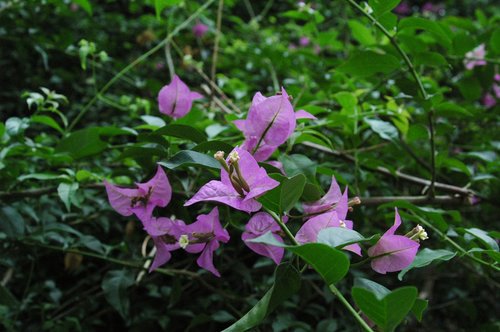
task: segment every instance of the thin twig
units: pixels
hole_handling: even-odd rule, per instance
[[[392,196],[370,197],[360,197],[361,204],[367,206],[378,205],[392,202],[401,200],[406,201],[413,204],[422,204],[455,205],[472,205],[472,201],[463,196],[459,195],[454,196],[448,195],[443,195],[431,197],[427,195],[420,196]]]
[[[217,15],[216,32],[214,40],[214,44],[212,60],[211,73],[211,81],[215,81],[216,72],[218,57],[219,45],[221,32],[222,12],[223,12],[224,0],[219,0],[218,8],[217,11]],[[211,95],[213,96],[214,94],[214,90],[212,87],[212,91]]]

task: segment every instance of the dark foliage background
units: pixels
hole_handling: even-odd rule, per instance
[[[0,116],[0,200],[0,323],[9,331],[69,331],[116,330],[220,331],[246,313],[273,284],[274,263],[249,251],[239,239],[248,215],[220,207],[222,221],[230,223],[231,242],[218,251],[215,261],[223,277],[219,279],[197,268],[194,257],[179,252],[165,267],[165,274],[140,272],[145,259],[140,251],[145,236],[136,219],[121,217],[110,208],[101,183],[104,178],[125,186],[151,177],[157,161],[168,161],[176,152],[197,146],[186,132],[179,137],[155,135],[152,131],[172,121],[159,114],[156,99],[159,89],[171,80],[167,61],[190,87],[209,96],[209,85],[216,32],[217,1],[173,37],[169,51],[163,47],[120,77],[108,90],[100,90],[124,68],[159,43],[204,4],[197,1],[85,1],[47,0],[43,1],[0,1]],[[223,11],[215,81],[224,94],[216,93],[223,106],[207,98],[177,123],[193,126],[211,140],[237,145],[243,138],[231,122],[247,110],[254,93],[274,94],[282,84],[294,98],[295,107],[315,114],[321,120],[300,125],[292,139],[275,155],[291,170],[304,172],[326,190],[332,174],[365,202],[350,215],[360,233],[369,235],[383,232],[392,222],[394,205],[400,206],[404,220],[416,221],[415,213],[447,235],[446,239],[428,228],[430,238],[422,247],[457,251],[450,239],[463,250],[456,258],[411,271],[400,282],[395,274],[378,276],[366,265],[353,270],[338,287],[347,295],[356,277],[369,278],[392,289],[405,285],[417,285],[421,297],[431,301],[421,323],[411,316],[397,329],[403,331],[499,331],[498,286],[498,261],[499,171],[498,153],[500,145],[498,97],[493,96],[494,74],[500,72],[500,8],[495,1],[436,1],[437,12],[423,12],[424,1],[408,1],[409,12],[402,15],[387,13],[381,21],[391,33],[397,25],[397,41],[413,62],[431,99],[422,101],[413,78],[389,40],[346,1],[317,1],[302,8],[294,1],[225,1]],[[258,331],[357,331],[356,323],[323,284],[319,275],[305,273],[300,290],[268,317]],[[218,172],[192,164],[167,172],[174,189],[173,202],[157,214],[191,220],[212,207],[201,204],[187,210],[182,203]],[[444,200],[411,201],[426,194],[429,187],[398,175],[397,171],[428,181],[432,176],[427,110],[434,110],[436,181],[454,186],[451,190],[436,185],[436,195]],[[486,46],[488,64],[469,71],[463,65],[464,54],[483,42]],[[198,20],[209,26],[209,33],[197,39],[190,30]],[[402,28],[401,22],[410,17],[425,18],[416,29]],[[484,95],[491,94],[498,105],[485,106]],[[471,236],[470,228],[483,230],[483,237]],[[300,47],[299,37],[309,37],[309,45]],[[471,254],[492,266],[481,265],[470,259]],[[296,232],[300,224],[290,224]],[[407,206],[400,199],[415,203]]]

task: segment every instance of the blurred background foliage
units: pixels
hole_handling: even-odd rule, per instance
[[[123,218],[110,209],[101,183],[104,177],[124,186],[150,177],[158,160],[167,163],[175,200],[160,214],[191,220],[209,208],[184,209],[183,204],[206,180],[216,177],[216,171],[196,160],[190,163],[175,154],[185,149],[210,154],[216,149],[229,150],[243,139],[231,121],[243,117],[256,90],[271,96],[284,85],[297,108],[316,114],[318,121],[301,123],[287,145],[275,154],[289,173],[304,172],[316,190],[327,189],[332,174],[365,202],[351,214],[361,234],[381,233],[392,223],[393,205],[403,207],[402,219],[417,222],[421,217],[436,227],[424,247],[460,252],[453,260],[410,271],[401,282],[396,277],[375,275],[367,266],[354,270],[340,288],[347,293],[355,277],[367,277],[392,289],[407,284],[418,286],[421,297],[431,300],[421,323],[411,317],[400,327],[400,331],[498,331],[498,271],[470,260],[470,255],[495,265],[498,261],[499,172],[499,109],[494,76],[500,73],[500,8],[496,1],[369,1],[373,14],[411,60],[430,98],[423,101],[409,69],[387,37],[347,1],[223,1],[215,76],[212,66],[217,33],[217,0],[202,10],[203,2],[175,0],[98,1],[78,0],[0,1],[0,113],[3,117],[0,126],[0,247],[0,322],[9,331],[49,330],[53,331],[126,330],[219,331],[243,315],[272,286],[274,266],[270,260],[253,255],[239,240],[247,215],[222,208],[223,221],[230,222],[231,242],[219,251],[216,261],[223,278],[217,279],[196,267],[192,256],[180,254],[162,273],[142,274],[144,234],[134,218]],[[267,318],[260,331],[356,331],[358,327],[313,273],[304,276],[301,289]],[[169,82],[172,68],[191,88],[209,96],[186,117],[174,122],[159,114],[156,99],[159,89]],[[466,71],[463,61],[465,54],[481,44],[485,44],[487,64]],[[432,164],[428,113],[433,113],[435,168]],[[200,39],[190,29],[199,21],[210,28]],[[430,180],[435,169],[435,198],[427,198]],[[143,55],[143,60],[116,77],[121,70]],[[159,49],[145,58],[144,54],[161,43]],[[175,30],[169,44],[163,40]],[[210,99],[212,85],[219,87]]]

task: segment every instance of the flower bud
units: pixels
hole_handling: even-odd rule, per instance
[[[229,162],[232,163],[237,163],[240,159],[240,157],[237,151],[232,151],[229,155]]]
[[[214,158],[218,160],[222,160],[220,159],[224,160],[224,155],[226,154],[222,151],[218,151],[214,154]]]
[[[179,246],[183,249],[185,249],[189,244],[189,240],[188,235],[184,234],[180,236],[178,242],[179,242]]]

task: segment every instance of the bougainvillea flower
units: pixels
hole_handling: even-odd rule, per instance
[[[348,229],[353,229],[353,224],[352,220],[346,220],[347,214],[349,210],[347,195],[348,191],[346,187],[343,196],[340,192],[340,188],[333,177],[329,192],[325,196],[329,200],[335,199],[335,207],[333,210],[331,204],[326,206],[319,204],[314,207],[318,207],[318,212],[327,211],[309,219],[304,223],[295,236],[295,239],[301,244],[313,242],[317,242],[319,232],[326,228],[335,227],[344,227]],[[351,244],[343,248],[361,256],[361,247],[357,244]],[[336,195],[340,193],[340,197]]]
[[[283,240],[280,234],[281,232],[281,228],[268,213],[262,212],[253,215],[245,227],[245,231],[242,235],[242,239],[251,250],[260,255],[270,258],[277,264],[281,263],[284,253],[284,248],[258,243],[248,242],[248,240],[254,239],[268,232],[272,232],[273,237],[279,242],[283,244]],[[286,218],[282,221],[286,222]]]
[[[394,235],[395,232],[401,224],[401,220],[396,207],[394,225],[386,231],[375,245],[368,249],[368,255],[374,259],[371,262],[371,266],[377,273],[385,274],[388,272],[394,272],[402,270],[412,263],[419,247],[419,243],[405,236],[399,235]]]
[[[310,39],[308,37],[304,36],[303,36],[299,38],[299,45],[303,47],[308,46],[310,43]]]
[[[394,8],[394,12],[399,15],[407,15],[411,13],[411,8],[410,4],[406,1],[402,1],[399,5]]]
[[[333,175],[330,187],[328,191],[320,200],[310,203],[304,203],[303,206],[304,213],[309,215],[318,213],[325,212],[331,209],[339,202],[342,197],[342,193],[340,188],[334,176]]]
[[[248,152],[240,148],[236,147],[229,155],[226,161],[223,158],[223,152],[218,152],[215,156],[223,166],[221,170],[221,181],[212,180],[206,184],[189,200],[185,203],[185,207],[201,201],[214,201],[222,203],[242,211],[249,212],[255,212],[261,209],[261,204],[254,199],[279,185],[279,182],[269,177],[264,168],[260,167],[252,155]]]
[[[229,233],[220,225],[218,208],[216,207],[208,215],[199,215],[194,223],[190,224],[185,227],[185,233],[180,238],[180,246],[185,248],[186,251],[190,253],[201,253],[197,260],[197,264],[201,267],[211,272],[219,278],[220,274],[213,264],[213,254],[220,246],[219,242],[227,243],[230,238]]]
[[[143,223],[147,223],[151,218],[153,209],[157,206],[164,207],[170,202],[172,194],[172,190],[167,176],[161,166],[158,166],[155,176],[146,183],[136,183],[137,188],[133,189],[129,188],[124,188],[113,185],[106,181],[104,181],[110,205],[120,214],[124,216],[129,216],[135,214]]]
[[[175,74],[171,82],[171,83],[163,87],[158,94],[159,109],[161,113],[173,118],[180,118],[186,115],[191,109],[194,100],[204,98],[200,93],[190,91],[189,87]]]
[[[152,238],[156,248],[156,252],[155,257],[149,271],[150,272],[167,263],[171,257],[171,252],[180,248],[179,242],[179,238],[185,231],[185,223],[181,220],[172,220],[168,218],[161,217],[159,218],[152,218],[146,225],[145,230]]]
[[[200,22],[199,22],[193,26],[192,31],[194,35],[198,38],[200,38],[204,36],[209,29],[210,28],[206,25]]]
[[[485,44],[480,44],[480,45],[465,54],[464,64],[466,68],[466,69],[471,70],[475,67],[478,66],[483,66],[487,64],[485,60],[484,61],[486,51],[485,50]]]
[[[488,108],[492,107],[496,105],[496,100],[491,93],[487,93],[483,96],[482,100],[482,104],[487,108]]]
[[[277,95],[269,97],[265,97],[259,92],[254,95],[248,114],[247,119],[234,121],[235,125],[243,132],[245,139],[242,148],[252,153],[257,161],[264,161],[282,144],[288,139],[295,129],[297,118],[315,118],[304,110],[295,113],[289,97],[283,87],[281,93]]]
[[[347,188],[342,196],[341,196],[337,202],[335,210],[320,214],[307,220],[300,228],[295,237],[297,241],[301,244],[315,242],[317,242],[318,235],[321,230],[332,227],[342,227],[353,230],[353,221],[345,219],[348,211]],[[357,244],[352,244],[344,247],[344,249],[348,250],[361,256],[361,247]]]

